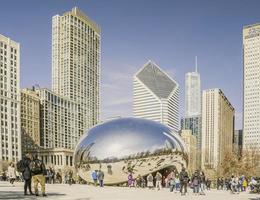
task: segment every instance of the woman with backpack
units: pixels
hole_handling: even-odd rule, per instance
[[[31,188],[31,182],[32,176],[30,168],[31,159],[31,155],[30,154],[26,154],[24,158],[20,161],[17,163],[17,167],[18,171],[22,173],[22,176],[24,180],[24,195],[27,195],[27,189],[29,189],[30,195],[33,195]]]

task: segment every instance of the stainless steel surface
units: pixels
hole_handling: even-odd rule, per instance
[[[174,166],[179,170],[182,165],[187,166],[187,152],[184,143],[178,134],[173,132],[170,128],[159,123],[148,120],[136,118],[119,118],[121,119],[112,120],[96,126],[91,129],[83,135],[75,149],[74,158],[75,165],[81,178],[82,178],[88,182],[93,182],[91,174],[94,170],[101,170],[105,173],[104,182],[106,184],[116,184],[126,182],[129,172],[132,172],[134,178],[140,175],[144,176],[150,173],[158,171],[165,168]]]

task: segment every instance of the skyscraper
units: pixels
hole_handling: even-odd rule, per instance
[[[260,45],[260,24],[252,24],[254,25],[245,26],[243,29],[243,46],[244,82],[243,113],[243,148],[255,150],[259,150],[260,146],[260,55],[259,51]]]
[[[133,104],[134,116],[147,119],[153,120],[167,125],[177,132],[179,129],[179,84],[160,69],[158,65],[151,61],[149,61],[134,75],[134,100]]]
[[[37,149],[40,145],[40,99],[37,93],[34,88],[30,89],[26,88],[28,89],[22,89],[21,92],[21,125],[22,147],[22,151],[23,155],[27,153],[31,150]]]
[[[40,127],[41,131],[40,138],[41,136],[40,142],[42,147],[47,148],[56,148],[73,149],[77,143],[80,137],[79,120],[79,105],[74,101],[60,95],[58,95],[51,91],[42,87],[41,89],[36,89],[39,95],[41,107],[40,105],[40,115],[41,123]]]
[[[209,89],[209,90],[203,90],[202,107],[202,159],[201,157],[202,163],[202,168],[211,168],[209,169],[216,168],[220,164],[224,157],[226,152],[232,152],[233,143],[234,127],[234,115],[235,111],[233,107],[224,94],[220,89]]]
[[[20,45],[16,42],[7,37],[0,35],[0,108],[0,145],[1,143],[0,152],[0,160],[4,160],[13,161],[17,162],[21,157],[21,138],[20,115],[20,52]]]
[[[201,114],[201,92],[200,75],[197,70],[197,57],[196,59],[196,67],[195,72],[190,72],[186,73],[185,78],[185,116],[187,117],[196,116]]]
[[[79,104],[79,127],[81,134],[86,129],[98,123],[99,115],[99,109],[100,105],[99,100],[100,70],[100,49],[101,31],[99,26],[77,8],[75,7],[70,11],[65,13],[61,16],[57,15],[52,18],[52,88],[55,93],[62,95]]]
[[[186,73],[185,78],[185,116],[181,121],[181,129],[187,129],[191,130],[192,136],[193,134],[196,138],[196,142],[197,150],[198,154],[196,155],[197,157],[197,167],[200,168],[201,162],[201,93],[200,74],[198,73],[197,66],[197,58],[196,56],[195,70],[194,72],[190,72]]]

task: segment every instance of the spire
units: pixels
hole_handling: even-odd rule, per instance
[[[197,73],[198,72],[197,61],[197,56],[195,56],[195,72]]]

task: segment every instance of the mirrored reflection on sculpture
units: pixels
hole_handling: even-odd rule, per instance
[[[126,182],[128,175],[131,171],[135,179],[140,174],[141,176],[145,176],[151,173],[168,168],[173,168],[180,170],[182,166],[187,166],[187,155],[185,145],[179,135],[166,126],[156,122],[144,119],[134,118],[120,118],[103,123],[94,127],[83,135],[75,149],[74,158],[75,166],[78,172],[79,176],[88,182],[93,182],[91,175],[94,170],[102,170],[104,173],[104,183],[108,185],[118,184]]]

